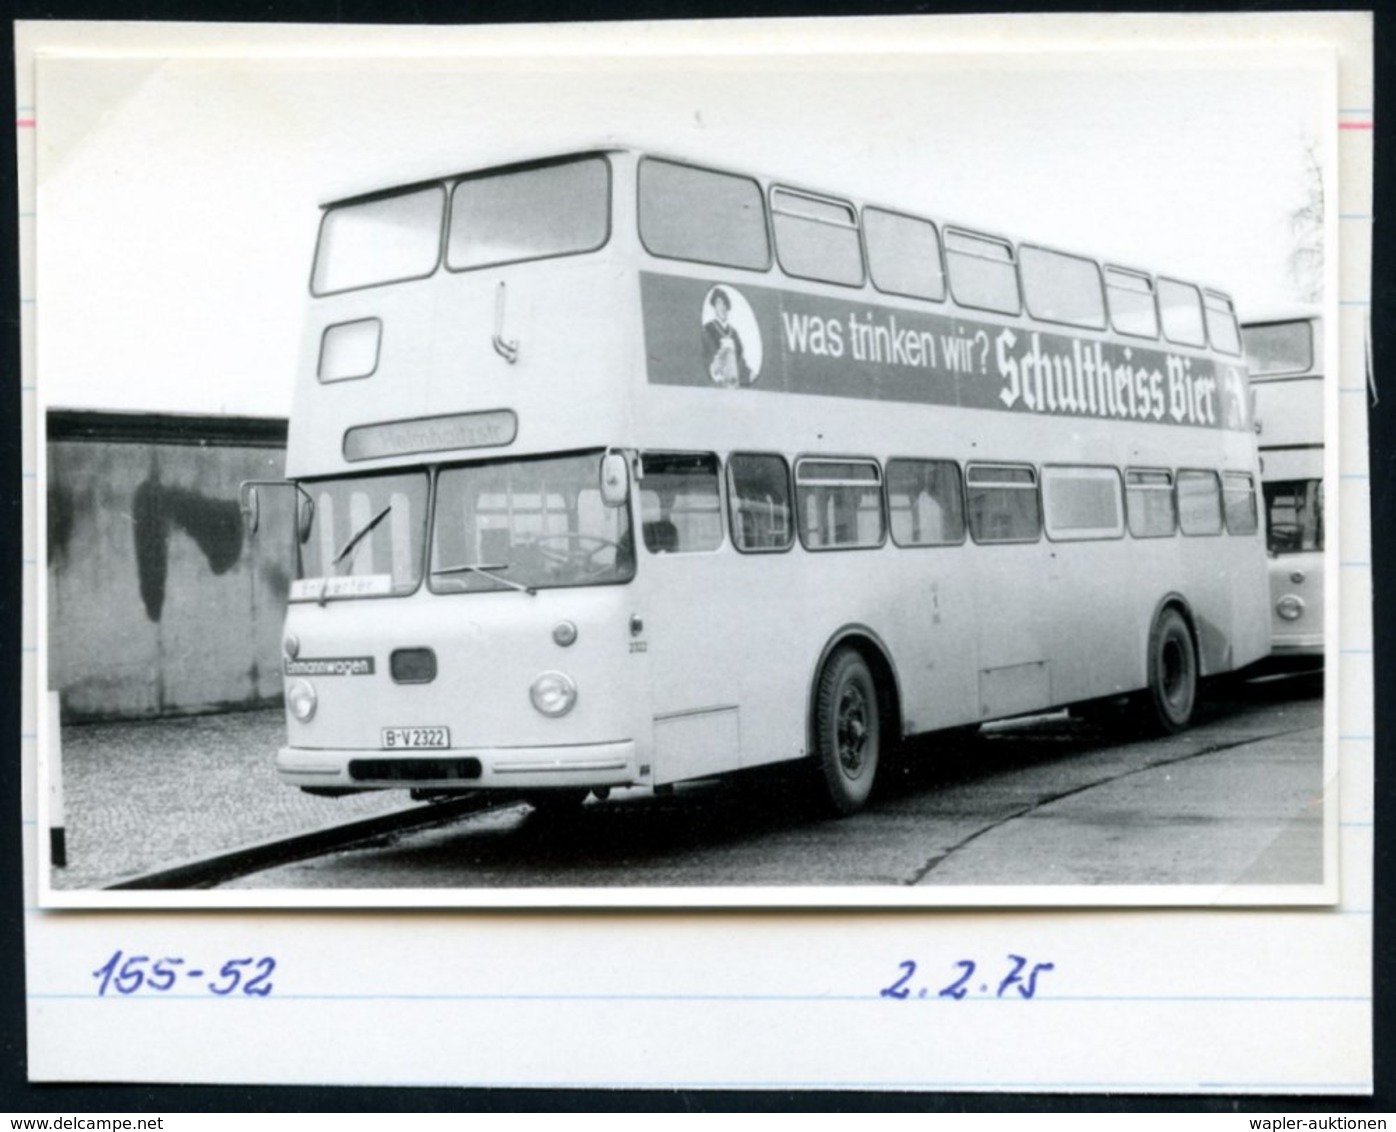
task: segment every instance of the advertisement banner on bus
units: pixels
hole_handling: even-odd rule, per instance
[[[1244,368],[1195,353],[1160,349],[1150,342],[1042,329],[1023,320],[992,322],[758,287],[646,273],[642,277],[642,300],[649,380],[652,384],[762,390],[1238,430],[1248,428]]]

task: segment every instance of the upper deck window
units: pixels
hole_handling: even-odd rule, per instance
[[[802,278],[853,286],[861,285],[864,278],[863,262],[856,217],[851,206],[843,202],[778,188],[772,191],[772,206],[777,253],[782,268],[787,274]]]
[[[1018,250],[1024,295],[1030,314],[1037,319],[1091,329],[1105,329],[1105,304],[1099,268],[1093,260],[1024,244]]]
[[[946,248],[951,290],[956,302],[962,306],[1017,315],[1022,308],[1012,246],[1008,241],[951,229],[946,232]]]
[[[882,292],[938,301],[945,298],[946,286],[941,259],[941,246],[936,227],[928,221],[869,207],[864,209],[863,221],[873,285]]]
[[[1195,286],[1177,281],[1160,278],[1158,282],[1157,293],[1164,336],[1172,343],[1191,346],[1205,346],[1206,340],[1200,293]]]
[[[320,296],[348,290],[424,277],[435,271],[439,260],[445,193],[441,186],[435,185],[332,208],[323,217],[311,284],[312,294]]]
[[[1153,281],[1147,274],[1118,267],[1106,267],[1105,273],[1111,320],[1115,330],[1120,333],[1138,337],[1157,338],[1159,329]]]
[[[1311,322],[1307,319],[1303,320],[1248,326],[1242,330],[1250,376],[1275,376],[1306,373],[1314,367],[1314,342]]]
[[[593,251],[603,245],[609,236],[610,192],[609,163],[602,157],[589,157],[571,161],[472,177],[458,182],[453,191],[446,266],[457,270]]]
[[[646,157],[639,166],[639,227],[642,242],[651,255],[717,265],[762,270],[770,266],[770,250],[760,185],[752,179]]]
[[[1238,325],[1232,302],[1228,297],[1209,291],[1204,293],[1204,307],[1208,336],[1213,348],[1224,353],[1236,355],[1241,353],[1241,343]]]

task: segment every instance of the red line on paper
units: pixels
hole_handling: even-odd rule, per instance
[[[34,128],[36,123],[34,118],[21,118],[16,121],[17,128]]]
[[[1367,121],[1365,122],[1339,122],[1339,130],[1369,130],[1373,129],[1373,122]]]

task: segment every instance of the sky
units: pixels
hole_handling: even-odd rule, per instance
[[[1243,317],[1294,300],[1289,215],[1306,200],[1306,155],[1326,159],[1336,118],[1332,74],[1317,56],[1270,45],[1262,35],[1227,48],[1181,51],[1136,35],[1107,50],[1047,49],[1020,23],[990,51],[983,40],[960,41],[927,19],[837,51],[838,37],[763,40],[754,28],[649,41],[642,26],[613,25],[575,41],[543,29],[494,52],[485,37],[445,38],[437,55],[360,48],[353,59],[295,45],[181,53],[176,42],[158,58],[42,58],[36,90],[38,381],[48,407],[265,415],[288,413],[320,205],[344,195],[530,155],[616,141],[780,179],[1208,284],[1231,292]]]

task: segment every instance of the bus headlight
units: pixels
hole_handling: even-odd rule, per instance
[[[553,717],[560,717],[570,711],[576,702],[578,688],[572,678],[564,673],[556,671],[549,671],[537,676],[530,689],[530,696],[534,707],[542,714]]]
[[[309,681],[298,679],[291,684],[286,693],[287,704],[295,718],[301,722],[309,722],[315,714],[317,703],[317,695],[313,686]]]
[[[1276,611],[1279,617],[1288,621],[1296,621],[1303,615],[1305,604],[1301,598],[1295,595],[1285,595],[1276,604]]]

